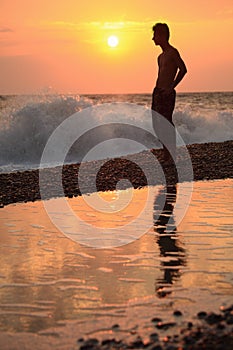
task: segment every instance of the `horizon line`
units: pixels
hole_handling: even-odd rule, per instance
[[[54,91],[56,92],[45,93],[41,92],[26,93],[22,92],[23,93],[18,92],[12,93],[0,93],[0,97],[7,96],[15,96],[22,95],[26,96],[41,95],[63,95],[61,94],[70,95],[120,95],[150,95],[153,93],[151,92],[100,92],[102,93],[96,92],[82,92],[84,93],[78,92],[58,92]],[[199,91],[181,91],[177,92],[177,94],[181,94],[202,93],[233,93],[233,90],[203,90]]]

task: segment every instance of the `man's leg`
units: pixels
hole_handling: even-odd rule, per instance
[[[164,159],[169,161],[172,157],[175,161],[176,151],[176,137],[175,128],[172,120],[172,116],[175,105],[175,101],[176,93],[174,89],[170,95],[163,94],[165,93],[156,87],[153,92],[152,99],[152,122],[154,130],[160,142],[162,143],[164,151]],[[169,124],[163,119],[165,118],[169,123]]]
[[[176,132],[174,124],[172,118],[175,105],[176,93],[173,89],[172,93],[166,96],[164,116],[168,120],[169,124],[169,126],[167,132],[166,143],[168,147],[167,149],[164,145],[164,147],[166,160],[170,160],[171,156],[175,162],[176,158]]]

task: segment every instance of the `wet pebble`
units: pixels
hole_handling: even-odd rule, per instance
[[[209,324],[211,325],[214,324],[221,322],[223,320],[223,316],[219,314],[211,313],[209,315],[205,317],[205,321]]]
[[[204,311],[202,311],[198,313],[197,316],[199,319],[204,319],[207,315],[208,314]]]
[[[233,315],[228,315],[226,319],[226,323],[229,325],[233,324]]]
[[[177,324],[174,322],[170,322],[164,323],[160,322],[155,326],[159,329],[163,329],[165,330],[170,328],[171,327],[175,326]]]
[[[192,322],[188,322],[187,326],[189,330],[190,329],[193,327],[193,323]]]
[[[103,340],[101,344],[104,346],[109,345],[107,346],[111,346],[117,344],[117,340],[116,342],[115,338],[111,339],[107,339]]]
[[[113,330],[115,330],[119,329],[120,325],[119,327],[119,324],[114,324],[112,327]]]
[[[160,338],[159,337],[157,333],[154,333],[150,334],[150,340],[155,341],[156,341]]]
[[[183,315],[181,311],[177,310],[176,309],[173,313],[173,315],[178,317]]]
[[[219,323],[218,325],[217,323],[217,329],[221,330],[225,329],[225,325],[223,323]]]
[[[183,339],[186,344],[194,344],[196,341],[193,337],[188,335],[189,336],[185,336],[184,339]]]
[[[131,344],[133,348],[133,349],[137,349],[144,348],[144,344],[140,336],[138,336],[136,340],[131,343]]]
[[[224,313],[231,314],[232,314],[233,310],[233,306],[225,308],[224,309]]]
[[[76,341],[79,342],[83,342],[84,340],[84,338],[80,338]]]
[[[155,317],[152,319],[150,320],[155,323],[162,322],[162,319],[157,317]]]
[[[89,338],[91,339],[87,339],[84,343],[84,344],[80,346],[80,350],[89,350],[94,349],[92,350],[96,349],[96,348],[99,343],[98,339],[94,338]]]

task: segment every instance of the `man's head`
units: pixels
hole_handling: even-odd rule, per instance
[[[154,41],[156,45],[160,45],[161,43],[168,42],[169,40],[170,34],[168,25],[165,23],[156,23],[152,28],[152,29],[154,33],[152,40]]]

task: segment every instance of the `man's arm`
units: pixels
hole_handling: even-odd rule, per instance
[[[175,78],[173,83],[172,86],[173,89],[180,83],[184,76],[187,72],[187,70],[186,66],[184,62],[180,56],[179,52],[176,49],[174,56],[174,60],[176,64],[178,69],[178,73]]]

